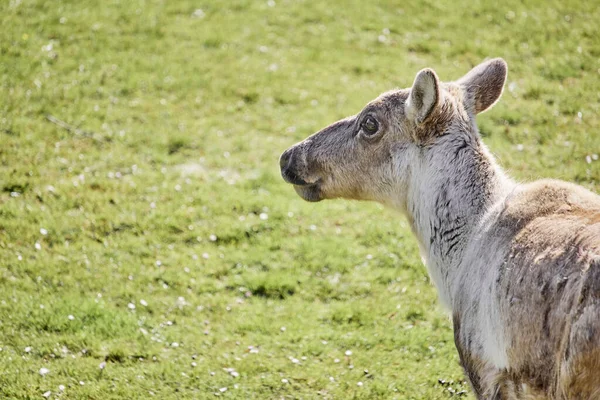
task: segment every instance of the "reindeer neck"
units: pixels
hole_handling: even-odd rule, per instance
[[[421,157],[421,167],[413,172],[407,202],[407,213],[414,232],[418,239],[423,257],[431,277],[438,289],[441,301],[449,308],[452,303],[452,294],[450,290],[462,260],[463,254],[474,229],[490,207],[506,195],[513,188],[513,183],[505,175],[481,141],[473,135],[463,133],[440,138],[434,147],[424,150]]]

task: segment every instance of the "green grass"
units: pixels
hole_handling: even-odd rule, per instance
[[[278,155],[290,145],[339,118],[357,112],[368,101],[387,89],[409,86],[419,68],[434,67],[442,79],[453,80],[487,57],[503,56],[511,69],[504,97],[494,109],[478,118],[483,137],[506,169],[519,180],[560,177],[600,191],[600,134],[600,5],[596,2],[566,1],[504,2],[502,6],[481,1],[261,1],[157,0],[63,1],[5,0],[0,5],[0,398],[38,399],[49,390],[51,398],[126,399],[155,397],[162,399],[221,398],[446,399],[465,388],[448,318],[440,307],[418,255],[418,249],[402,217],[375,204],[336,201],[306,204],[279,178]]]

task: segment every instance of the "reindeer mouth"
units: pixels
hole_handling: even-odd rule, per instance
[[[311,202],[316,202],[323,199],[321,188],[322,178],[313,179],[311,182],[300,175],[306,175],[304,172],[300,173],[293,156],[294,152],[294,146],[292,148],[284,152],[280,158],[281,175],[285,182],[293,185],[297,194],[305,200]],[[301,168],[300,170],[306,169],[305,168]]]
[[[319,181],[318,180],[314,182],[309,182],[302,178],[291,168],[287,167],[287,168],[282,169],[281,175],[285,182],[297,186],[306,186],[314,184]]]
[[[320,179],[313,183],[307,183],[302,185],[294,184],[294,189],[299,196],[305,200],[311,202],[317,202],[323,199],[321,191],[321,187],[320,184],[321,180]]]
[[[313,182],[309,182],[301,178],[291,170],[287,169],[287,170],[282,171],[282,176],[284,180],[288,183],[293,185],[295,190],[297,194],[305,200],[311,202],[316,202],[322,200],[321,189],[321,179],[317,179],[317,180]]]

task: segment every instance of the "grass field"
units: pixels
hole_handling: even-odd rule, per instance
[[[404,218],[375,204],[340,201],[307,204],[279,177],[278,156],[287,147],[333,121],[359,111],[365,103],[387,89],[409,86],[419,68],[433,67],[444,80],[453,80],[487,57],[504,56],[511,70],[502,102],[478,118],[483,138],[504,166],[517,180],[557,177],[600,191],[600,3],[577,1],[505,1],[501,6],[481,1],[348,1],[82,0],[4,0],[0,6],[0,399],[129,399],[145,398],[176,399],[228,398],[245,399],[420,399],[473,398],[462,377],[448,319],[440,307]]]

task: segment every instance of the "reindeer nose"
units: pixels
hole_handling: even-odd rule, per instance
[[[299,186],[308,185],[308,184],[303,178],[299,176],[298,170],[298,166],[294,161],[294,152],[296,149],[296,147],[292,147],[283,153],[280,158],[280,164],[281,174],[284,180],[288,183]]]
[[[280,162],[280,168],[283,173],[284,170],[289,164],[291,160],[293,151],[293,147],[284,151],[284,152],[280,157],[279,164]]]

